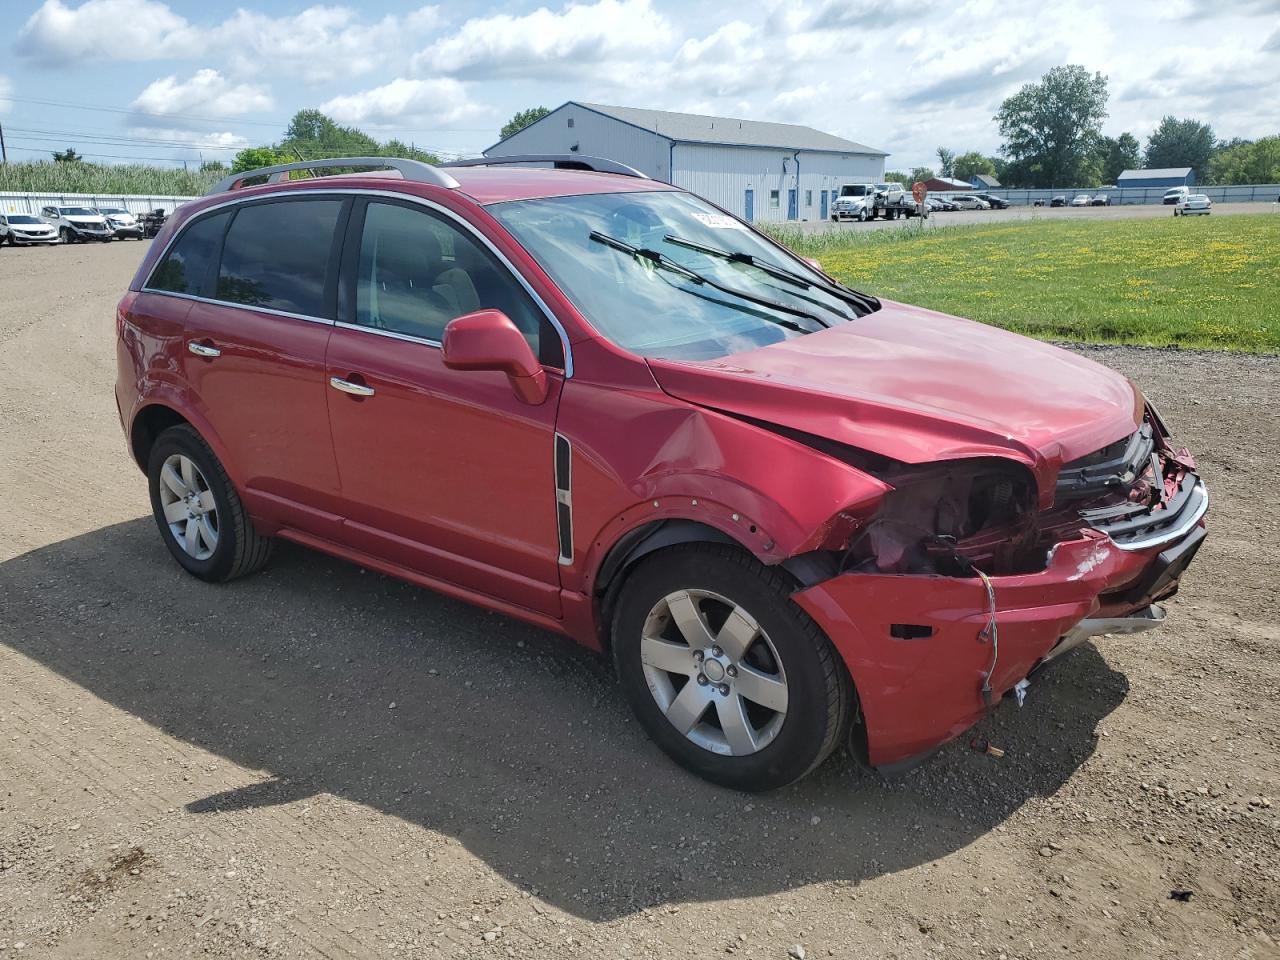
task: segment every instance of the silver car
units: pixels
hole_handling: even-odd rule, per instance
[[[53,226],[41,219],[30,215],[13,213],[9,214],[0,214],[0,242],[8,246],[41,244],[46,245],[57,244],[59,240],[57,231]]]

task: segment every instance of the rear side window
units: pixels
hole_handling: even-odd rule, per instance
[[[225,212],[200,219],[186,228],[156,268],[146,286],[150,289],[192,295],[204,295],[211,267],[216,257],[218,245],[230,214]]]
[[[310,316],[325,316],[325,286],[335,229],[343,202],[337,199],[317,199],[254,204],[242,207],[238,210],[225,239],[214,296],[219,300]]]

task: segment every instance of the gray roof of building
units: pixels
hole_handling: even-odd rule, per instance
[[[1145,178],[1179,178],[1186,177],[1193,169],[1189,167],[1180,167],[1178,168],[1158,168],[1125,170],[1119,175],[1118,180]]]
[[[829,152],[889,156],[885,151],[826,133],[807,126],[606,105],[576,101],[577,105],[677,141],[686,142],[767,147]]]
[[[996,188],[1002,186],[994,176],[983,174],[976,174],[973,179],[977,180],[984,186],[988,188]]]

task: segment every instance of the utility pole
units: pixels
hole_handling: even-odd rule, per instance
[[[0,125],[0,163],[7,164],[7,148],[6,150],[3,134],[3,128],[1,123]]]

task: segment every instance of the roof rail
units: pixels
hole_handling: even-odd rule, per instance
[[[434,166],[416,160],[394,157],[345,157],[302,161],[264,167],[232,174],[219,182],[210,190],[208,196],[236,189],[247,179],[268,176],[268,183],[279,183],[289,172],[301,170],[320,170],[328,168],[353,167],[387,168],[398,171],[404,180],[426,183],[454,190],[460,185],[453,177]]]
[[[456,167],[487,166],[541,162],[550,163],[557,169],[582,170],[609,173],[644,179],[649,179],[646,175],[632,167],[610,159],[592,156],[582,156],[574,154],[535,154],[477,158],[450,162],[440,165],[445,168]]]

